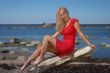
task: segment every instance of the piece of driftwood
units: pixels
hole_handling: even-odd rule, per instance
[[[30,72],[28,73],[32,72],[33,73],[40,73],[51,68],[58,66],[72,59],[73,58],[79,58],[79,57],[87,55],[92,53],[92,48],[88,46],[85,47],[80,49],[78,49],[74,52],[69,55],[62,58],[58,56],[50,58],[51,59],[47,59],[43,61],[37,65],[36,66],[30,65],[27,70]]]

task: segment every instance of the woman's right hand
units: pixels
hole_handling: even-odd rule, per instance
[[[96,46],[93,44],[90,44],[92,45],[88,45],[93,48],[94,51],[96,49]]]

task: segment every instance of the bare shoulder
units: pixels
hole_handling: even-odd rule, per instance
[[[76,28],[79,28],[80,27],[80,23],[78,21],[76,22],[75,22],[73,26]]]

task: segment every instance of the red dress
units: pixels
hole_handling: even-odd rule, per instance
[[[67,55],[67,54],[71,53],[74,49],[75,45],[76,31],[75,27],[74,26],[75,22],[78,21],[77,19],[74,18],[70,19],[67,25],[69,26],[67,26],[63,29],[61,33],[63,37],[63,40],[60,40],[56,38],[56,47],[57,53],[55,53],[59,56]]]

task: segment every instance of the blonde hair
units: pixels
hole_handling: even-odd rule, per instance
[[[59,14],[60,10],[62,10],[63,9],[67,14],[69,17],[69,12],[68,11],[65,7],[62,7],[58,8],[58,9],[56,13],[56,30],[59,31],[64,27],[65,27],[67,23],[63,20],[61,18]]]

